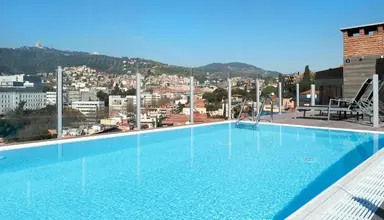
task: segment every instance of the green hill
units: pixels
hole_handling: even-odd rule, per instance
[[[25,73],[26,74],[34,74],[40,72],[53,72],[59,66],[67,67],[74,66],[86,65],[92,68],[109,73],[118,74],[129,71],[135,72],[136,64],[134,61],[138,61],[138,66],[141,72],[147,72],[148,69],[151,69],[158,74],[170,74],[189,75],[189,69],[184,67],[177,66],[173,66],[158,62],[139,58],[116,57],[101,55],[95,55],[85,52],[69,51],[65,51],[54,49],[30,47],[22,47],[20,48],[0,48],[0,73],[11,74]],[[207,72],[213,77],[226,78],[230,65],[233,76],[271,76],[275,77],[281,73],[273,71],[267,71],[249,64],[234,62],[232,63],[213,63],[201,67],[195,68],[194,73],[197,76],[205,76]]]

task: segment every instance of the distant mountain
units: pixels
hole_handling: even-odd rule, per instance
[[[249,64],[238,62],[232,62],[228,63],[212,63],[198,68],[198,69],[203,71],[215,74],[221,73],[223,75],[228,74],[229,70],[230,72],[231,70],[232,76],[250,76],[254,77],[258,75],[262,77],[268,76],[275,77],[276,77],[281,74],[280,72],[265,70],[261,68]]]
[[[33,74],[39,72],[52,72],[59,66],[67,67],[70,66],[77,66],[86,65],[92,68],[109,73],[120,73],[124,72],[124,67],[126,67],[126,71],[130,70],[134,72],[137,64],[129,61],[137,61],[140,69],[164,65],[158,62],[137,58],[127,58],[125,57],[121,58],[102,55],[94,55],[86,52],[68,51],[57,50],[55,49],[31,47],[23,47],[21,48],[0,48],[0,73],[14,74],[21,73]]]
[[[13,74],[23,73],[28,74],[34,74],[40,72],[53,72],[59,65],[65,67],[86,65],[90,67],[107,73],[118,74],[125,73],[129,71],[135,72],[137,63],[140,71],[145,73],[150,69],[159,74],[171,74],[188,75],[189,69],[184,67],[168,65],[163,63],[139,58],[115,57],[103,55],[96,55],[85,52],[73,51],[66,51],[48,48],[30,47],[22,47],[20,48],[0,48],[0,73]],[[250,76],[254,77],[258,75],[262,77],[268,76],[275,77],[279,75],[279,72],[265,70],[248,64],[237,62],[231,63],[212,63],[195,69],[194,74],[203,80],[204,77],[208,71],[211,76],[215,76],[219,78],[226,78],[228,73],[228,67],[231,67],[232,76]]]

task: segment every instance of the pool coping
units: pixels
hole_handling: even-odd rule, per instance
[[[223,121],[210,123],[198,124],[193,124],[182,126],[168,127],[157,129],[135,130],[137,131],[120,132],[104,134],[100,134],[87,136],[83,136],[71,138],[54,139],[38,140],[30,142],[24,143],[20,143],[11,144],[3,146],[0,146],[0,152],[4,151],[20,149],[37,147],[41,147],[51,145],[69,143],[79,142],[86,141],[101,139],[128,136],[139,134],[152,133],[169,131],[173,130],[177,130],[195,127],[209,126],[221,124],[225,124],[233,122],[232,120],[230,121]]]
[[[65,139],[50,139],[33,141],[31,142],[10,144],[4,146],[0,146],[0,152],[4,151],[20,149],[26,148],[39,147],[58,144],[70,143],[109,138],[128,136],[132,135],[149,133],[156,132],[161,132],[189,128],[196,127],[209,126],[236,122],[236,120],[228,120],[224,121],[199,124],[193,124],[182,126],[172,127],[168,127],[156,129],[139,130],[135,131],[121,132],[109,134],[102,134],[87,136],[77,137]],[[346,131],[353,132],[380,134],[384,135],[384,131],[361,130],[357,129],[348,129],[340,128],[322,127],[302,125],[297,125],[281,123],[265,122],[259,122],[259,124],[273,125],[280,126],[293,127],[308,128],[326,130]],[[256,122],[250,121],[242,121],[242,123],[254,123]]]
[[[379,161],[384,158],[384,147],[370,157],[357,166],[324,190],[290,215],[286,219],[290,220],[297,219],[318,219],[325,215],[329,209],[335,206],[347,193],[339,187],[347,188],[349,190],[357,186],[358,183],[374,169],[379,165]],[[380,132],[372,132],[378,134],[383,134]]]

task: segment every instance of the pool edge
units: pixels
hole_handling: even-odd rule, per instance
[[[346,193],[338,186],[344,187],[348,186],[348,188],[355,187],[361,179],[374,169],[378,164],[378,160],[384,158],[384,148],[382,148],[366,160],[350,171],[345,175],[339,179],[316,196],[302,206],[286,218],[287,220],[300,219],[312,219],[323,216],[326,212],[328,210],[337,202],[344,197]]]
[[[4,151],[20,149],[45,146],[59,144],[87,141],[91,140],[109,138],[128,136],[132,135],[167,131],[176,130],[194,127],[210,126],[211,125],[226,124],[236,122],[236,120],[228,120],[224,121],[216,122],[200,124],[195,124],[182,126],[161,128],[162,129],[154,129],[134,131],[126,132],[122,132],[110,134],[104,134],[89,136],[85,136],[66,139],[53,139],[41,140],[23,143],[18,143],[0,146],[0,152]],[[282,123],[264,122],[259,122],[259,124],[278,126],[309,128],[327,130],[347,131],[352,132],[356,132],[378,134],[383,134],[384,136],[384,131],[375,131],[367,130],[349,129],[339,128],[323,127],[300,125],[295,125]],[[242,123],[255,123],[252,121],[242,121]]]

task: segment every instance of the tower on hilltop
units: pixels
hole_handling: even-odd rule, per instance
[[[43,48],[42,44],[41,46],[39,39],[35,44],[35,47],[38,48]]]

